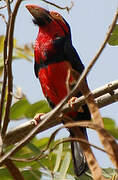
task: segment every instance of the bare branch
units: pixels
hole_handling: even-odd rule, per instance
[[[74,4],[71,0],[71,4],[69,8],[68,6],[62,7],[58,5],[53,3],[46,0],[40,0],[55,7],[62,10],[67,10],[69,12],[72,8]]]
[[[6,0],[7,8],[9,18],[11,18],[11,13],[12,13],[11,9],[10,0]]]
[[[8,5],[8,11],[10,19],[10,22],[8,34],[8,55],[6,64],[8,76],[8,92],[6,105],[5,112],[4,122],[2,132],[2,133],[3,138],[5,134],[8,126],[9,120],[10,122],[9,116],[10,112],[10,108],[12,100],[12,96],[11,94],[13,86],[12,68],[12,62],[13,46],[13,39],[14,29],[15,21],[18,9],[22,0],[18,0],[15,6],[13,13],[11,13],[10,4],[9,2]]]
[[[3,5],[5,6],[1,6],[0,9],[3,9],[7,7],[7,5]],[[10,3],[10,5],[13,1],[14,0],[11,0]]]
[[[2,90],[1,94],[0,109],[0,130],[1,128],[2,118],[3,112],[3,108],[5,100],[6,87],[7,81],[7,70],[6,66],[7,52],[8,39],[8,35],[9,23],[10,19],[9,18],[7,25],[6,34],[4,42],[4,51],[3,55],[4,61],[4,72],[3,79]]]
[[[0,13],[0,15],[7,26],[7,22],[6,19],[4,15]]]
[[[6,25],[6,35],[4,41],[4,50],[3,54],[4,62],[4,71],[3,82],[1,95],[0,110],[0,131],[1,133],[1,128],[2,120],[3,110],[5,99],[6,87],[8,75],[7,70],[6,62],[7,58],[7,54],[8,40],[9,27],[11,16],[11,9],[9,0],[7,0],[6,3],[7,3],[8,19],[8,23]],[[1,148],[0,152],[2,153],[2,133],[0,134],[1,142]]]

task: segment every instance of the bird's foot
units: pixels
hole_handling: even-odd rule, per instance
[[[79,98],[75,97],[72,97],[68,102],[68,103],[71,108],[75,108],[74,107],[73,103],[75,103],[75,101]]]
[[[75,110],[74,108],[74,104],[78,98],[76,97],[72,97],[68,102],[69,106],[74,110]],[[84,111],[82,107],[81,106],[77,109],[76,110],[78,112],[79,112],[83,113]]]
[[[45,113],[39,113],[35,115],[35,117],[34,115],[35,125],[39,125],[38,124],[41,120],[41,116],[45,115],[43,114]]]

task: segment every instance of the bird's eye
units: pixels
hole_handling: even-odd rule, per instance
[[[52,11],[51,10],[50,15],[55,19],[60,19],[61,21],[62,17],[59,13]]]
[[[65,21],[62,16],[58,13],[53,11],[51,11],[50,14],[50,16],[53,18],[51,19],[55,21],[56,20],[59,24],[63,26],[66,32],[68,32],[68,27]]]
[[[57,13],[55,13],[55,16],[59,17],[61,16]]]

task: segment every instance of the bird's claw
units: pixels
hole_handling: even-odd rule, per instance
[[[73,107],[73,103],[79,98],[75,97],[72,97],[68,102],[69,105],[72,109]]]
[[[41,120],[41,116],[45,114],[43,113],[39,113],[34,116],[35,124],[35,125],[39,125],[38,124]]]
[[[72,97],[68,102],[69,106],[74,110],[74,105],[73,105],[76,101],[78,98],[76,97]],[[82,112],[83,114],[84,111],[82,107],[80,106],[77,111],[78,112]]]

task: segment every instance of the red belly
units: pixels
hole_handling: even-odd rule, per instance
[[[71,66],[68,61],[64,61],[62,62],[51,64],[49,65],[45,68],[40,69],[39,73],[39,77],[43,92],[46,98],[47,96],[51,101],[52,102],[56,105],[69,93],[69,82],[72,78],[70,80],[70,72]]]

